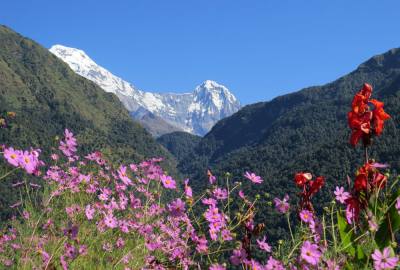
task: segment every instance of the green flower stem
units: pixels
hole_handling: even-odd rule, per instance
[[[293,245],[295,245],[295,241],[291,226],[290,221],[290,212],[288,212],[286,213],[286,217],[288,225],[288,226],[290,233]]]
[[[4,175],[0,177],[0,181],[1,180],[5,178],[11,174],[19,168],[14,168],[14,169],[10,171]]]
[[[330,212],[331,216],[331,224],[332,236],[334,244],[334,251],[336,255],[337,253],[337,244],[335,228],[334,217],[334,204],[332,204],[331,213]]]

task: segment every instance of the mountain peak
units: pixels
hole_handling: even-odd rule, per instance
[[[82,50],[70,47],[64,46],[65,45],[55,44],[57,45],[53,45],[49,50],[49,51],[58,56],[59,55],[65,57],[72,57],[76,58],[87,59],[92,61],[88,55]]]
[[[144,119],[135,117],[137,112],[143,110],[151,113],[164,120],[171,126],[177,127],[177,130],[183,130],[194,134],[201,135],[206,134],[217,121],[234,113],[240,108],[240,104],[228,88],[212,80],[207,80],[195,88],[194,92],[181,94],[179,93],[161,93],[141,91],[128,82],[116,76],[106,69],[97,64],[82,50],[61,45],[54,45],[49,49],[53,54],[67,63],[74,72],[94,82],[107,92],[115,93],[134,118],[140,121]]]
[[[222,85],[217,83],[216,81],[210,80],[206,80],[198,87],[200,87],[208,89],[222,88],[226,88],[226,87]]]
[[[224,105],[224,102],[220,99],[226,100],[227,103],[235,104],[239,104],[239,103],[234,95],[229,91],[227,87],[212,80],[207,80],[195,88],[195,95],[198,97],[211,96],[213,103],[217,106],[220,111]]]

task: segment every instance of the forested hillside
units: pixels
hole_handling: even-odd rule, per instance
[[[22,148],[29,147],[40,147],[45,151],[56,146],[55,136],[62,135],[65,127],[74,132],[82,143],[81,150],[88,152],[95,149],[103,150],[118,161],[122,159],[126,161],[141,160],[145,158],[162,156],[167,159],[166,166],[173,172],[174,165],[172,157],[139,124],[134,122],[115,95],[106,92],[88,80],[76,74],[63,62],[53,55],[45,48],[30,39],[25,38],[4,26],[0,26],[0,112],[12,111],[16,113],[16,118],[12,120],[10,127],[6,129],[0,129],[0,143]],[[0,193],[0,205],[3,217],[8,213],[10,202],[17,200],[18,194],[10,192],[10,182],[1,182]]]
[[[201,141],[201,137],[185,132],[173,132],[171,133],[165,134],[160,137],[156,140],[167,149],[179,162],[183,160],[197,145]]]
[[[295,186],[293,182],[294,173],[300,171],[309,171],[316,175],[323,175],[327,177],[327,185],[322,191],[320,197],[328,197],[334,185],[346,185],[346,175],[354,177],[354,168],[362,164],[361,149],[354,150],[348,143],[350,135],[346,117],[349,110],[352,98],[366,81],[374,86],[373,97],[385,101],[385,110],[393,117],[388,122],[383,137],[379,139],[379,146],[372,146],[371,157],[375,157],[381,162],[386,162],[394,168],[399,168],[400,162],[399,116],[400,112],[400,49],[393,49],[384,54],[375,56],[359,66],[355,71],[329,84],[307,88],[295,93],[278,97],[268,102],[263,102],[247,106],[235,114],[217,123],[214,127],[186,157],[182,158],[179,166],[182,172],[191,178],[193,183],[197,185],[197,190],[202,190],[207,182],[206,171],[210,167],[214,174],[220,177],[226,172],[232,173],[233,179],[242,178],[245,171],[253,171],[262,176],[264,182],[256,188],[245,187],[245,192],[263,194],[267,192],[275,196],[283,196],[286,192],[294,197]],[[278,221],[270,216],[269,211],[262,211],[262,215],[268,223],[267,227],[274,231]],[[264,201],[271,201],[267,196],[261,196]]]

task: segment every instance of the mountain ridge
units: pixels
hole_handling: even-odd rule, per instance
[[[176,131],[184,131],[199,135],[205,135],[217,121],[232,114],[240,108],[240,103],[236,98],[225,86],[221,85],[214,81],[208,80],[196,87],[194,91],[186,93],[157,93],[143,91],[137,88],[132,84],[116,76],[101,66],[97,64],[82,50],[68,47],[61,45],[54,45],[48,50],[64,61],[78,74],[93,81],[101,87],[107,92],[111,92],[117,95],[126,108],[135,116],[135,111],[144,109],[167,122],[172,127],[176,127]],[[150,129],[149,123],[146,123]]]

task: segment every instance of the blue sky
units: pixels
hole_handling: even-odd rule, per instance
[[[400,46],[400,0],[348,0],[320,1],[256,0],[245,1],[227,0],[116,0],[112,1],[76,0],[62,1],[48,0],[2,1],[0,12],[0,22],[48,47],[54,44],[61,44],[82,49],[98,63],[119,76],[131,82],[141,89],[160,92],[171,91],[181,92],[190,91],[197,85],[207,79],[215,80],[225,85],[245,104],[262,101],[309,86],[327,83],[355,69],[359,64],[372,56]]]

